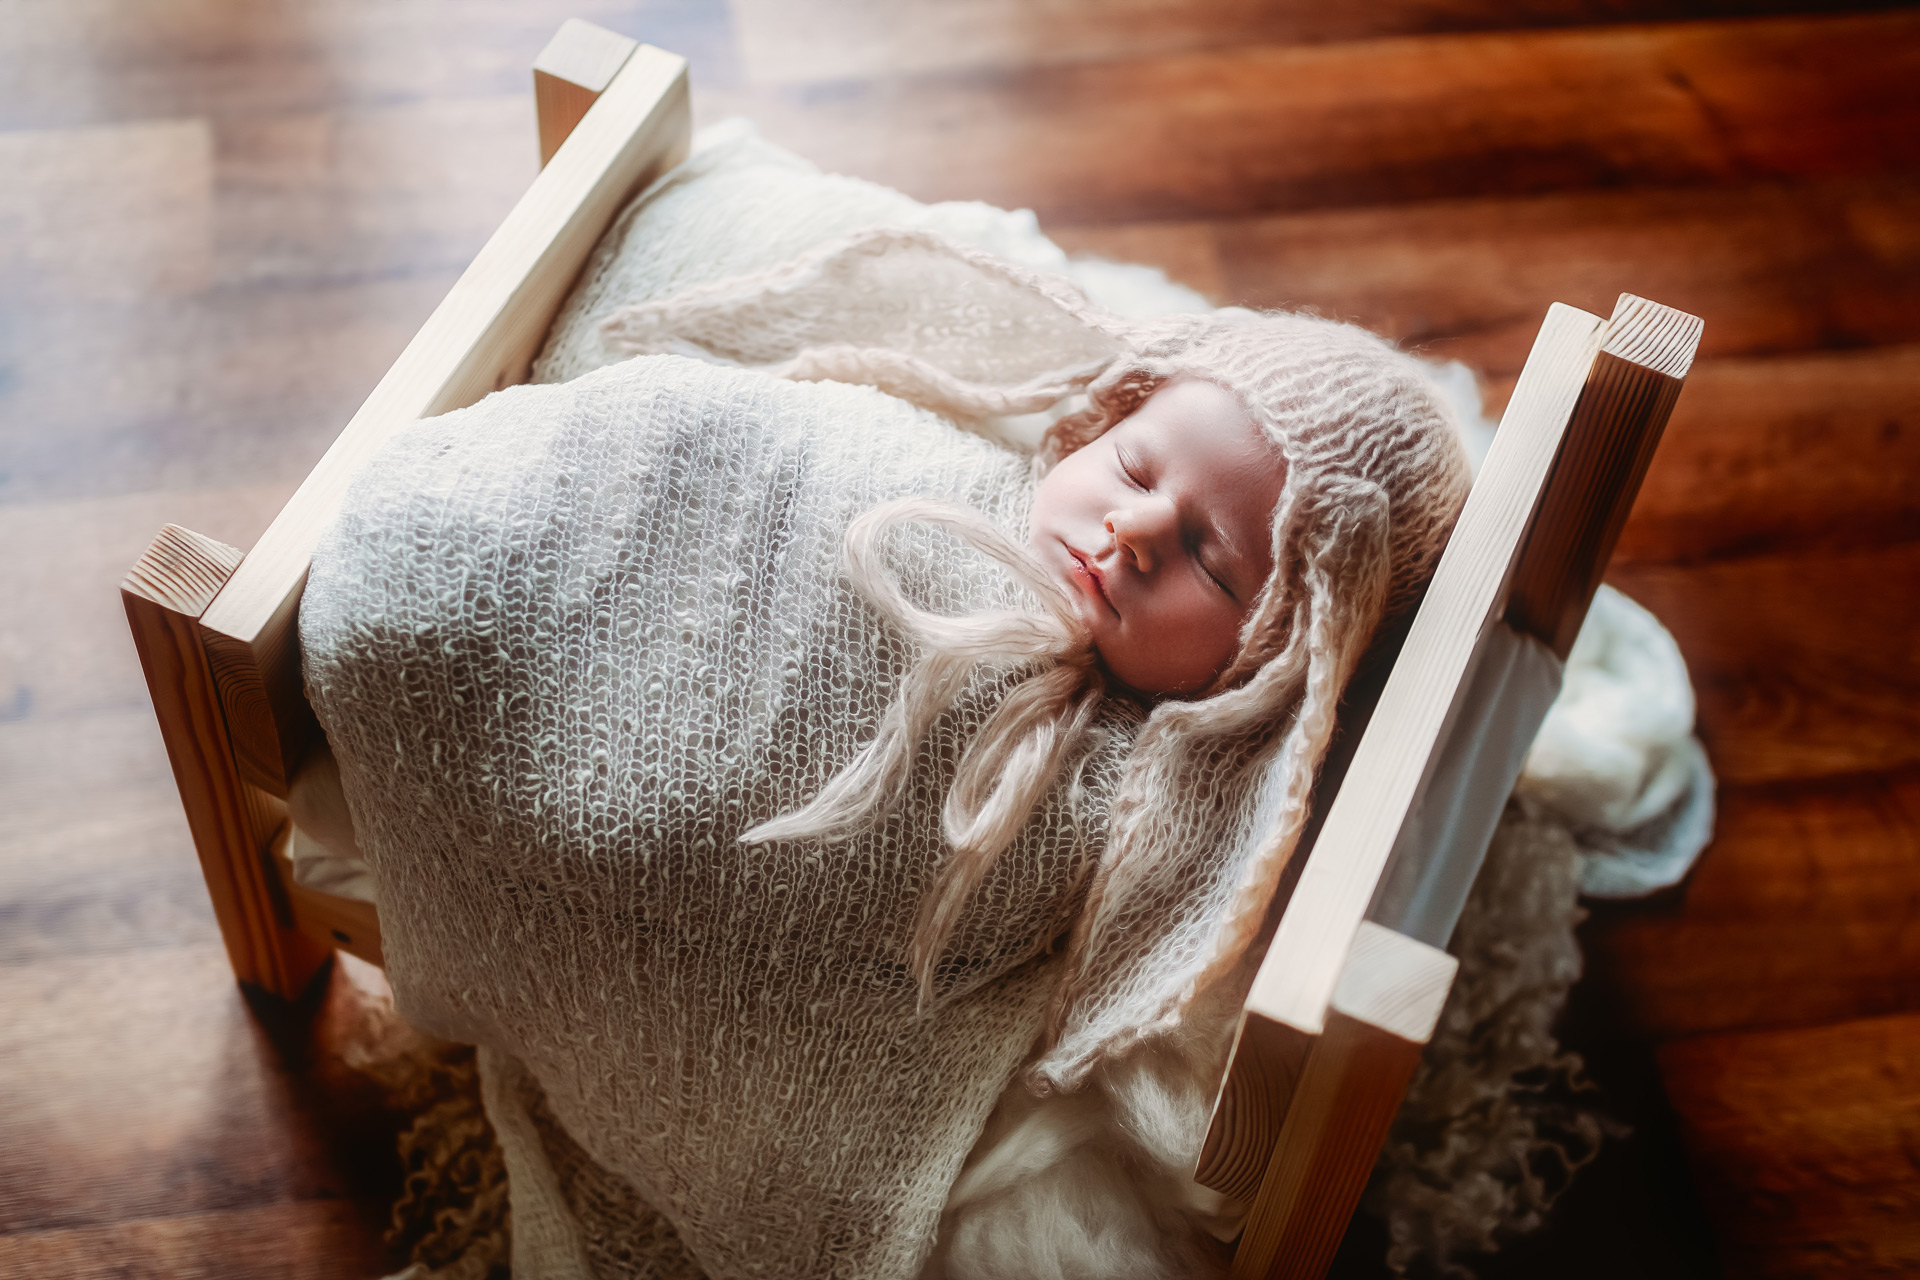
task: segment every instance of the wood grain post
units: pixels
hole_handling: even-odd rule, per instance
[[[1367,921],[1360,927],[1320,1034],[1312,1036],[1284,1124],[1258,1188],[1232,1267],[1233,1280],[1318,1280],[1331,1263],[1413,1073],[1436,1025],[1457,970],[1457,961],[1445,952]]]
[[[637,48],[639,42],[580,19],[567,19],[537,57],[532,68],[541,165],[546,166]]]
[[[241,778],[210,664],[196,622],[243,558],[238,550],[182,528],[168,524],[129,571],[120,592],[229,959],[239,982],[287,1000],[299,996],[332,952],[295,929],[279,880],[268,860],[270,845],[285,816],[279,800]]]

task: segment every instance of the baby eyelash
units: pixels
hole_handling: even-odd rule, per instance
[[[1233,599],[1237,601],[1238,597],[1223,579],[1214,572],[1199,555],[1196,550],[1195,559],[1204,574],[1223,592]]]

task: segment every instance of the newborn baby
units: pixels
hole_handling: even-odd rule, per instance
[[[364,474],[316,556],[300,619],[307,677],[378,885],[389,974],[401,1013],[430,1032],[478,1044],[513,1186],[517,1269],[532,1274],[633,1271],[732,1276],[912,1277],[933,1257],[952,1274],[1007,1274],[976,1228],[1024,1194],[974,1163],[965,1221],[941,1212],[1003,1089],[1090,1097],[1191,1022],[1198,1001],[1236,1008],[1233,987],[1300,830],[1343,686],[1382,618],[1412,600],[1430,572],[1467,488],[1467,466],[1445,403],[1417,364],[1362,331],[1307,317],[1242,313],[1133,325],[1091,309],[1065,286],[913,232],[856,235],[786,267],[615,314],[606,334],[640,358],[555,386],[516,388],[402,432]],[[1079,392],[1087,403],[1053,424],[1032,461],[979,435],[993,416],[1032,412]],[[1121,1162],[1184,1180],[1200,1135],[1186,1113]],[[1167,1222],[1138,1256],[1187,1256]]]

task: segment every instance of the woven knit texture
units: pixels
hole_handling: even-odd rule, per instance
[[[1063,251],[1041,234],[1032,212],[1002,210],[976,201],[923,204],[889,188],[860,179],[823,173],[804,159],[761,138],[748,121],[734,118],[704,130],[695,139],[692,156],[636,197],[602,237],[552,327],[532,374],[535,382],[563,381],[631,355],[606,344],[599,323],[615,308],[674,295],[700,285],[769,269],[835,238],[872,226],[919,228],[987,250],[1001,259],[1057,274],[1080,276]],[[1175,303],[1197,309],[1206,305],[1198,295],[1174,288]],[[1151,300],[1163,305],[1169,291],[1163,276]],[[1115,268],[1093,271],[1107,284]]]
[[[405,433],[361,480],[316,562],[302,615],[311,690],[339,756],[360,839],[379,876],[390,968],[406,1014],[436,1032],[489,1045],[499,1068],[489,1098],[515,1180],[516,1249],[548,1250],[526,1275],[706,1275],[911,1275],[926,1256],[948,1187],[1017,1066],[1037,1085],[1076,1090],[1090,1168],[1146,1167],[1169,1191],[1146,1210],[1165,1251],[1135,1250],[1146,1276],[1200,1273],[1181,1231],[1223,1211],[1183,1186],[1247,957],[1298,833],[1341,689],[1380,617],[1408,603],[1431,568],[1468,482],[1454,419],[1427,369],[1362,331],[1305,317],[1228,312],[1145,321],[1094,305],[1050,275],[1059,256],[1023,216],[975,206],[920,206],[880,187],[822,176],[751,137],[736,137],[663,180],[615,224],[556,324],[536,373],[566,386],[518,389]],[[1280,569],[1249,623],[1242,657],[1210,698],[1159,706],[1143,725],[1116,703],[1079,784],[1055,790],[976,896],[940,971],[934,1009],[915,1014],[906,942],[920,897],[944,859],[937,814],[961,752],[1020,671],[982,671],[921,753],[910,798],[881,827],[846,844],[738,845],[740,831],[805,804],[871,736],[914,654],[844,583],[838,540],[850,518],[891,497],[933,494],[978,509],[1021,541],[1032,478],[1026,461],[970,433],[1084,390],[1043,444],[1043,461],[1094,441],[1169,376],[1202,375],[1237,391],[1290,466],[1274,534]],[[893,555],[911,595],[942,614],[1019,601],[976,554],[927,530],[908,530]],[[990,1196],[948,1216],[950,1236],[984,1240],[996,1229]],[[1180,1119],[1152,1142],[1127,1129],[1155,1108]],[[997,1274],[985,1243],[969,1263],[951,1274]],[[1071,922],[1067,963],[1039,954]],[[1046,1018],[1050,1052],[1031,1059]]]
[[[1053,425],[1038,456],[1041,466],[1093,443],[1173,376],[1203,377],[1235,392],[1287,465],[1271,538],[1276,571],[1251,608],[1239,656],[1205,699],[1161,703],[1148,719],[1115,806],[1115,825],[1069,945],[1068,972],[1051,1015],[1052,1045],[1033,1071],[1036,1084],[1076,1088],[1103,1057],[1173,1029],[1201,993],[1236,969],[1258,932],[1307,819],[1313,781],[1332,737],[1340,695],[1384,616],[1413,602],[1437,561],[1471,481],[1457,420],[1429,371],[1370,332],[1312,317],[1236,310],[1135,322],[1092,305],[1071,285],[920,230],[880,228],[854,233],[783,265],[612,312],[602,327],[609,345],[628,351],[679,351],[788,377],[869,383],[963,421],[1035,410],[1083,388],[1090,405]]]
[[[333,745],[362,846],[380,884],[387,963],[402,1014],[422,1029],[510,1054],[534,1073],[553,1113],[591,1158],[669,1216],[710,1276],[901,1276],[917,1268],[958,1165],[1036,1033],[1051,974],[1035,960],[1060,929],[1106,825],[1105,804],[1127,746],[1121,721],[1072,787],[1051,794],[979,892],[948,952],[933,1009],[920,1015],[905,958],[916,905],[943,857],[937,813],[957,758],[1011,676],[985,673],[935,729],[904,803],[883,827],[842,844],[740,844],[741,831],[801,805],[871,737],[911,652],[842,581],[840,536],[851,517],[902,493],[929,493],[974,507],[1018,537],[1033,485],[1024,459],[869,388],[780,382],[671,357],[632,361],[560,386],[516,388],[404,432],[359,479],[315,560],[301,615],[309,692]],[[1000,573],[944,535],[916,528],[898,534],[897,562],[909,597],[943,614],[1018,603]]]

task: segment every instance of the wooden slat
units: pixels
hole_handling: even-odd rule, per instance
[[[1624,294],[1614,314],[1518,557],[1507,589],[1506,620],[1517,631],[1534,635],[1564,661],[1571,650],[1627,514],[1693,361],[1702,326],[1698,317]]]
[[[1359,930],[1333,996],[1324,1031],[1311,1044],[1231,1266],[1235,1280],[1265,1277],[1318,1280],[1334,1255],[1412,1074],[1440,1016],[1458,965],[1447,953],[1368,923]]]
[[[1650,902],[1598,906],[1581,935],[1588,957],[1587,1000],[1618,1034],[1653,1038],[1831,1022],[1920,1009],[1920,932],[1913,927],[1920,900],[1920,773],[1906,775],[1722,788],[1713,843],[1682,889]]]
[[[1360,700],[1372,712],[1350,755],[1331,767],[1326,814],[1310,845],[1295,856],[1304,865],[1245,1004],[1244,1027],[1229,1062],[1196,1175],[1207,1185],[1249,1199],[1248,1169],[1267,1169],[1293,1100],[1277,1091],[1292,1084],[1322,1033],[1335,986],[1387,860],[1436,752],[1442,752],[1477,653],[1504,605],[1506,585],[1571,420],[1576,416],[1607,327],[1595,317],[1556,304],[1548,316],[1502,432],[1381,691]],[[1247,1097],[1258,1090],[1270,1093],[1265,1106],[1248,1106]]]
[[[1554,304],[1505,419],[1504,435],[1477,482],[1344,782],[1334,800],[1247,1000],[1248,1009],[1310,1034],[1318,1034],[1342,964],[1446,720],[1487,619],[1501,606],[1512,563],[1606,330],[1599,318]]]
[[[1240,1170],[1270,1144],[1272,1152],[1243,1241],[1237,1274],[1317,1276],[1330,1259],[1419,1051],[1331,1019],[1335,990],[1328,953],[1347,963],[1348,940],[1386,932],[1360,923],[1435,760],[1454,748],[1455,724],[1494,616],[1565,656],[1576,634],[1628,504],[1698,346],[1698,318],[1623,294],[1609,323],[1557,305],[1548,318],[1501,430],[1313,846],[1246,1001],[1246,1021],[1260,1033],[1237,1043],[1199,1167],[1209,1185],[1242,1193]],[[1266,1113],[1286,1116],[1279,1133],[1261,1132],[1242,1115],[1243,1073],[1278,1079],[1293,1075],[1301,1038],[1311,1042],[1293,1098]]]
[[[1308,306],[1367,326],[1434,356],[1464,360],[1483,374],[1512,377],[1529,347],[1541,297],[1604,312],[1623,285],[1707,319],[1702,359],[1920,341],[1920,186],[1908,181],[1789,184],[1741,182],[1720,187],[1454,201],[1241,220],[1220,224],[1217,231],[1227,300],[1258,306]]]
[[[1223,1080],[1193,1177],[1196,1182],[1246,1203],[1252,1203],[1260,1189],[1315,1037],[1253,1011],[1243,1016],[1230,1057],[1231,1068]]]
[[[1859,547],[1920,539],[1920,353],[1920,345],[1859,352],[1702,363],[1691,375],[1616,550],[1615,561],[1681,561],[1758,552]]]
[[[729,8],[749,73],[759,83],[799,83],[889,77],[976,68],[995,72],[1190,50],[1264,44],[1318,43],[1428,33],[1834,11],[1817,0],[1409,0],[1379,0],[1365,4],[1329,4],[1314,0],[820,0],[802,7],[785,0],[732,0]],[[1887,7],[1882,4],[1848,4],[1848,8]]]
[[[311,550],[330,521],[354,473],[393,431],[416,418],[449,411],[522,379],[553,314],[594,242],[628,192],[684,155],[688,129],[684,60],[641,45],[570,139],[535,182],[256,545],[202,619],[202,632],[244,777],[280,793],[314,731],[299,682],[295,616]]]
[[[922,199],[983,199],[1005,207],[1034,207],[1045,221],[1089,223],[1233,216],[1277,210],[1639,183],[1682,184],[1904,171],[1920,160],[1920,14],[1908,11],[1879,15],[1601,28],[1541,33],[1434,37],[1313,47],[1255,46],[1051,68],[1033,74],[837,86],[832,95],[716,94],[704,97],[705,112],[753,114],[771,135],[826,167],[894,185]]]
[[[228,731],[196,621],[241,559],[239,551],[170,524],[129,572],[121,593],[181,799],[235,976],[242,982],[287,999],[299,994],[331,953],[295,931],[265,857],[267,843],[284,818],[282,807],[238,776]]]
[[[1787,553],[1696,565],[1633,564],[1614,567],[1608,579],[1653,611],[1676,637],[1696,687],[1700,731],[1719,775],[1726,782],[1756,783],[1908,768],[1920,762],[1920,544],[1904,543],[1875,550]]]
[[[1719,1229],[1723,1265],[1730,1276],[1846,1279],[1920,1274],[1920,1180],[1915,1173],[1915,1152],[1920,1150],[1920,1013],[1801,1030],[1706,1037],[1669,1044],[1660,1053],[1663,1076],[1694,1164],[1701,1196]]]

